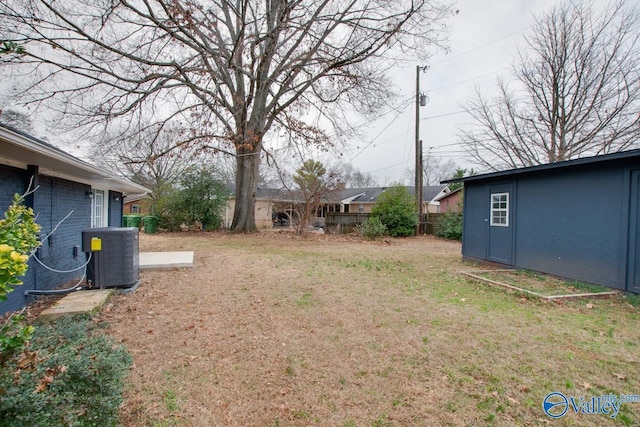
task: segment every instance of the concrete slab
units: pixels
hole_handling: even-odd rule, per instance
[[[51,307],[42,312],[40,316],[57,317],[68,314],[75,314],[91,312],[102,306],[113,291],[109,289],[101,289],[97,290],[86,290],[76,291],[68,294],[58,301]]]
[[[139,252],[139,267],[141,270],[148,269],[175,268],[192,267],[194,266],[194,253],[191,251],[184,251],[180,252]]]

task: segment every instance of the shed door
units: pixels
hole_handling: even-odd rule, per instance
[[[513,252],[514,206],[514,200],[513,183],[489,186],[489,217],[487,222],[488,230],[488,260],[509,265],[513,265]]]
[[[640,293],[640,171],[636,170],[631,172],[631,196],[629,226],[629,262],[628,266],[629,270],[627,286],[627,291],[636,293]]]

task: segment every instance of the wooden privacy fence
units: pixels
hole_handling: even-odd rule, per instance
[[[361,223],[370,216],[368,213],[328,213],[326,218],[324,231],[328,234],[346,234],[354,232],[357,225]],[[420,234],[434,234],[434,229],[442,220],[444,213],[430,213],[421,215]]]
[[[355,232],[355,227],[360,224],[369,217],[369,213],[328,213],[325,223],[325,233],[330,234],[346,234]]]
[[[443,219],[445,214],[443,213],[429,213],[421,215],[421,223],[420,234],[435,234],[435,229],[440,223]]]

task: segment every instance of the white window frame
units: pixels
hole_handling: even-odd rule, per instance
[[[492,193],[490,203],[490,225],[498,227],[509,227],[509,192],[503,192],[501,193]],[[494,221],[499,218],[502,221]],[[499,206],[494,206],[497,202]],[[502,199],[504,196],[504,200]]]
[[[108,190],[96,189],[92,189],[93,195],[91,206],[91,227],[94,228],[100,227],[104,227],[108,226],[108,205],[109,201],[108,194],[109,194]],[[101,210],[98,201],[101,200],[102,204]]]

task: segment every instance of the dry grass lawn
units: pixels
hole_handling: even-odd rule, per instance
[[[473,425],[637,425],[640,421],[640,403],[625,403],[615,420],[602,416],[569,414],[554,422],[541,411],[542,398],[554,390],[576,397],[640,393],[640,340],[639,311],[623,298],[546,304],[466,279],[457,272],[470,268],[460,261],[460,244],[427,237],[371,242],[345,237],[315,235],[303,238],[277,233],[243,236],[215,233],[141,235],[141,251],[195,250],[195,268],[143,271],[141,285],[134,293],[116,295],[98,316],[107,324],[109,333],[128,348],[134,359],[120,418],[124,426],[398,426]]]

